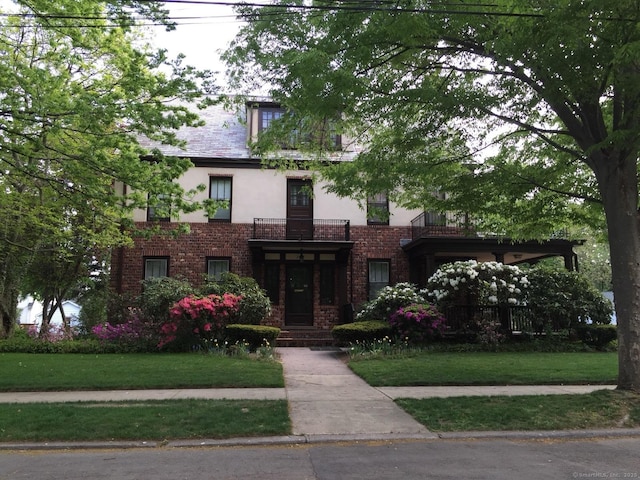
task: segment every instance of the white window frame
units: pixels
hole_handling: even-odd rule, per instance
[[[390,284],[390,260],[369,260],[368,265],[368,292],[369,300],[373,300],[376,297],[380,290]]]
[[[209,196],[210,199],[221,202],[227,202],[227,207],[218,207],[214,215],[210,220],[216,221],[227,222],[231,222],[232,192],[232,186],[233,184],[232,177],[228,176],[211,176],[209,188],[210,191]]]
[[[207,275],[209,280],[218,281],[220,280],[222,274],[230,271],[230,263],[231,263],[229,258],[223,258],[218,257],[214,258],[207,258]]]
[[[144,279],[147,280],[153,278],[158,278],[167,277],[169,273],[169,257],[149,257],[144,259]]]

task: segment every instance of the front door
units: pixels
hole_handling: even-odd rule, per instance
[[[311,195],[312,184],[310,180],[298,179],[288,179],[287,188],[287,239],[292,240],[308,240],[313,239],[313,201]]]
[[[308,264],[295,264],[287,265],[286,289],[285,322],[287,326],[313,326],[313,264]]]

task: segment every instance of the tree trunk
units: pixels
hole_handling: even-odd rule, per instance
[[[11,291],[5,291],[0,297],[0,314],[1,318],[0,331],[0,338],[8,337],[12,333],[16,323],[17,310],[18,296],[17,292]]]
[[[618,389],[640,391],[640,226],[638,214],[638,191],[636,158],[631,155],[606,155],[595,159],[597,168],[595,170],[604,206],[608,230],[615,308],[618,327]]]

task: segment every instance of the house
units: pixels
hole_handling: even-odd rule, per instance
[[[42,323],[43,313],[43,303],[28,295],[19,300],[17,307],[18,311],[18,324],[21,328],[28,329],[35,329],[39,331]],[[65,318],[64,322],[59,310],[56,310],[50,322],[50,326],[61,329],[66,325],[76,328],[79,324],[79,319],[81,306],[72,300],[66,300],[62,302]]]
[[[163,146],[163,154],[188,157],[194,165],[180,180],[187,190],[205,182],[207,189],[202,196],[227,202],[226,208],[219,209],[213,218],[207,218],[203,211],[186,214],[178,221],[189,223],[190,233],[176,238],[166,235],[135,239],[135,246],[116,249],[112,257],[111,284],[117,292],[140,293],[142,279],[161,276],[181,276],[197,284],[206,276],[228,271],[255,278],[271,298],[273,314],[265,323],[290,331],[293,335],[326,338],[334,325],[351,321],[355,307],[371,298],[384,286],[404,281],[422,284],[443,263],[471,258],[481,261],[496,260],[507,263],[529,262],[549,256],[563,256],[567,268],[575,268],[574,243],[563,239],[540,242],[513,243],[507,240],[480,236],[447,214],[406,210],[388,201],[385,194],[370,198],[364,210],[356,200],[340,198],[325,191],[323,181],[314,181],[307,170],[282,171],[262,167],[261,159],[251,154],[248,144],[282,112],[279,106],[267,100],[256,99],[246,104],[242,112],[227,111],[222,105],[211,106],[200,114],[206,125],[199,128],[187,128],[178,135],[187,142],[186,150]],[[336,149],[332,154],[334,161],[348,161],[359,153],[358,146],[346,138],[334,138]],[[172,225],[169,218],[157,218],[153,209],[135,212],[134,219],[141,227],[155,221],[167,229]],[[381,208],[389,212],[388,219],[366,211],[379,212]]]

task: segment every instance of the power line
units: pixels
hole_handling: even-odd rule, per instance
[[[334,4],[327,1],[326,5],[273,4],[254,2],[243,2],[227,0],[165,0],[161,2],[154,0],[138,0],[142,2],[155,3],[237,7],[249,7],[269,11],[259,11],[254,14],[239,14],[232,17],[246,21],[258,18],[293,15],[295,11],[325,12],[340,11],[352,13],[384,12],[397,14],[402,13],[442,15],[458,15],[525,18],[543,18],[547,15],[540,13],[521,13],[492,10],[476,10],[475,8],[493,9],[500,5],[489,3],[479,3],[465,4],[465,7],[473,7],[474,10],[420,8],[401,8],[396,1],[390,0],[347,1]],[[25,18],[36,18],[46,20],[60,20],[109,21],[108,15],[83,16],[79,15],[45,14],[22,12],[12,12],[10,13],[0,13],[0,17]],[[46,25],[51,28],[63,26],[70,27],[88,28],[97,27],[104,28],[125,26],[166,26],[160,22],[148,22],[143,19],[132,16],[131,22],[127,24],[114,24],[110,25],[85,23],[74,25]],[[177,25],[190,25],[216,18],[229,18],[231,15],[217,16],[177,16],[172,15],[166,18]],[[614,21],[637,22],[637,19],[614,17],[597,18],[601,21]],[[443,3],[444,6],[460,5]]]

